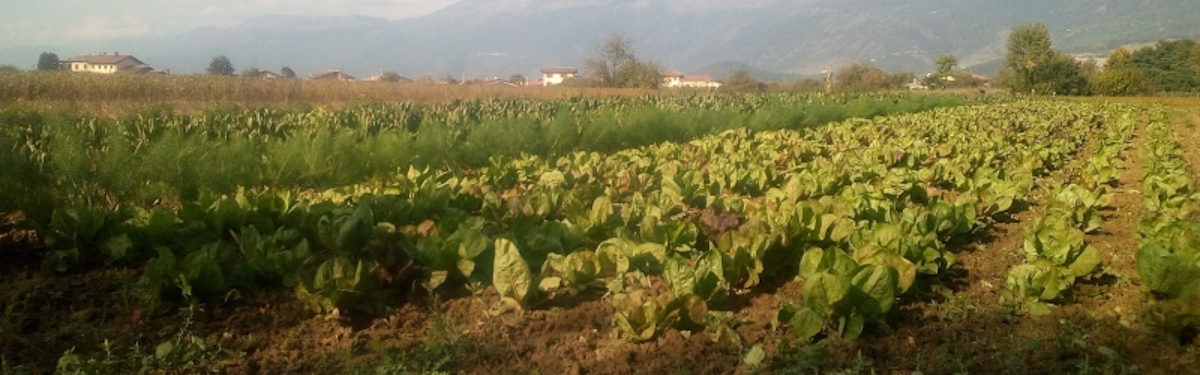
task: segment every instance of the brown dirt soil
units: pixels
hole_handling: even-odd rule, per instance
[[[132,302],[121,295],[126,285],[132,285],[137,279],[137,273],[125,270],[104,270],[81,275],[47,276],[36,268],[17,269],[3,266],[4,276],[0,297],[0,313],[4,314],[0,322],[0,351],[7,360],[52,365],[65,350],[75,347],[79,352],[95,350],[104,339],[119,336],[115,333],[127,329]]]
[[[0,211],[0,262],[9,263],[9,264],[30,261],[36,248],[35,244],[38,242],[36,232],[32,230],[21,228],[21,224],[25,221],[24,213],[18,212],[4,213]]]
[[[1194,107],[1189,110],[1180,109],[1176,109],[1173,115],[1176,119],[1174,122],[1174,132],[1176,139],[1181,145],[1184,152],[1184,156],[1187,161],[1193,176],[1200,176],[1197,172],[1200,172],[1200,142],[1200,112],[1200,107]]]

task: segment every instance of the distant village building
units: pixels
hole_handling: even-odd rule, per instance
[[[385,82],[408,83],[412,83],[412,80],[394,73],[385,73],[387,72],[373,75],[364,79],[363,81],[372,82]]]
[[[154,69],[144,63],[131,55],[122,55],[115,52],[110,54],[106,53],[98,54],[78,55],[65,60],[60,61],[60,69],[75,72],[85,72],[107,74],[123,73],[138,74],[154,72]]]
[[[263,70],[265,71],[260,71],[258,74],[258,78],[266,80],[271,80],[280,79],[284,78],[282,76],[276,73],[269,71],[267,71]]]
[[[1085,64],[1089,62],[1089,59],[1093,63],[1101,70],[1106,66],[1107,62],[1109,56],[1100,54],[1074,54],[1076,55],[1071,55],[1077,63],[1081,64]]]
[[[518,87],[519,85],[510,81],[497,78],[493,78],[482,81],[482,84],[486,86],[492,86],[513,87]]]
[[[561,85],[567,78],[574,78],[578,73],[578,69],[570,67],[550,67],[546,68],[542,68],[541,71],[543,77],[541,81],[543,86]]]
[[[330,80],[347,81],[347,82],[356,80],[355,78],[342,72],[338,70],[330,70],[311,74],[308,77],[309,80]]]
[[[911,91],[928,90],[929,88],[917,78],[913,78],[912,82],[905,85],[906,88]]]
[[[668,88],[719,88],[723,83],[713,80],[711,76],[703,75],[686,75],[676,70],[671,70],[664,73],[662,79],[662,86]]]
[[[993,79],[990,77],[977,74],[971,74],[972,78],[978,82],[984,87],[991,87]]]

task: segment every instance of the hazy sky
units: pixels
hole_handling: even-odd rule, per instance
[[[294,15],[364,15],[392,19],[398,19],[426,14],[454,3],[458,0],[0,0],[4,10],[0,15],[0,44],[13,45],[33,45],[89,42],[179,32],[206,26],[229,26],[256,16],[271,14]]]

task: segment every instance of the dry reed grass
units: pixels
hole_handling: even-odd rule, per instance
[[[177,111],[188,112],[223,104],[234,104],[250,107],[286,107],[304,104],[326,107],[340,107],[348,104],[366,102],[445,102],[468,99],[511,98],[557,99],[573,97],[631,96],[658,93],[654,90],[603,88],[525,87],[416,83],[314,81],[296,79],[267,80],[249,78],[200,75],[108,75],[55,72],[0,72],[0,108],[19,106],[35,109],[50,109],[101,115],[115,115],[157,107],[168,107]]]

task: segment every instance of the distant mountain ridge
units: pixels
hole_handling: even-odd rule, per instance
[[[228,28],[205,28],[179,35],[114,42],[112,50],[130,51],[149,64],[181,73],[201,72],[211,56],[228,55],[238,69],[254,67],[275,70],[287,64],[302,73],[339,68],[359,77],[390,70],[409,76],[445,74],[506,77],[511,74],[535,75],[539,66],[577,66],[594,53],[596,44],[618,31],[634,38],[638,54],[669,69],[717,75],[715,67],[744,65],[765,75],[782,78],[815,75],[828,68],[866,61],[888,70],[929,71],[937,54],[954,53],[963,66],[986,64],[1004,56],[1004,41],[1013,26],[1029,22],[1046,22],[1056,47],[1071,52],[1098,52],[1125,43],[1200,36],[1200,8],[1191,1],[1113,0],[761,0],[739,1],[717,0],[465,0],[425,16],[400,20],[365,17],[318,17],[262,16]]]

